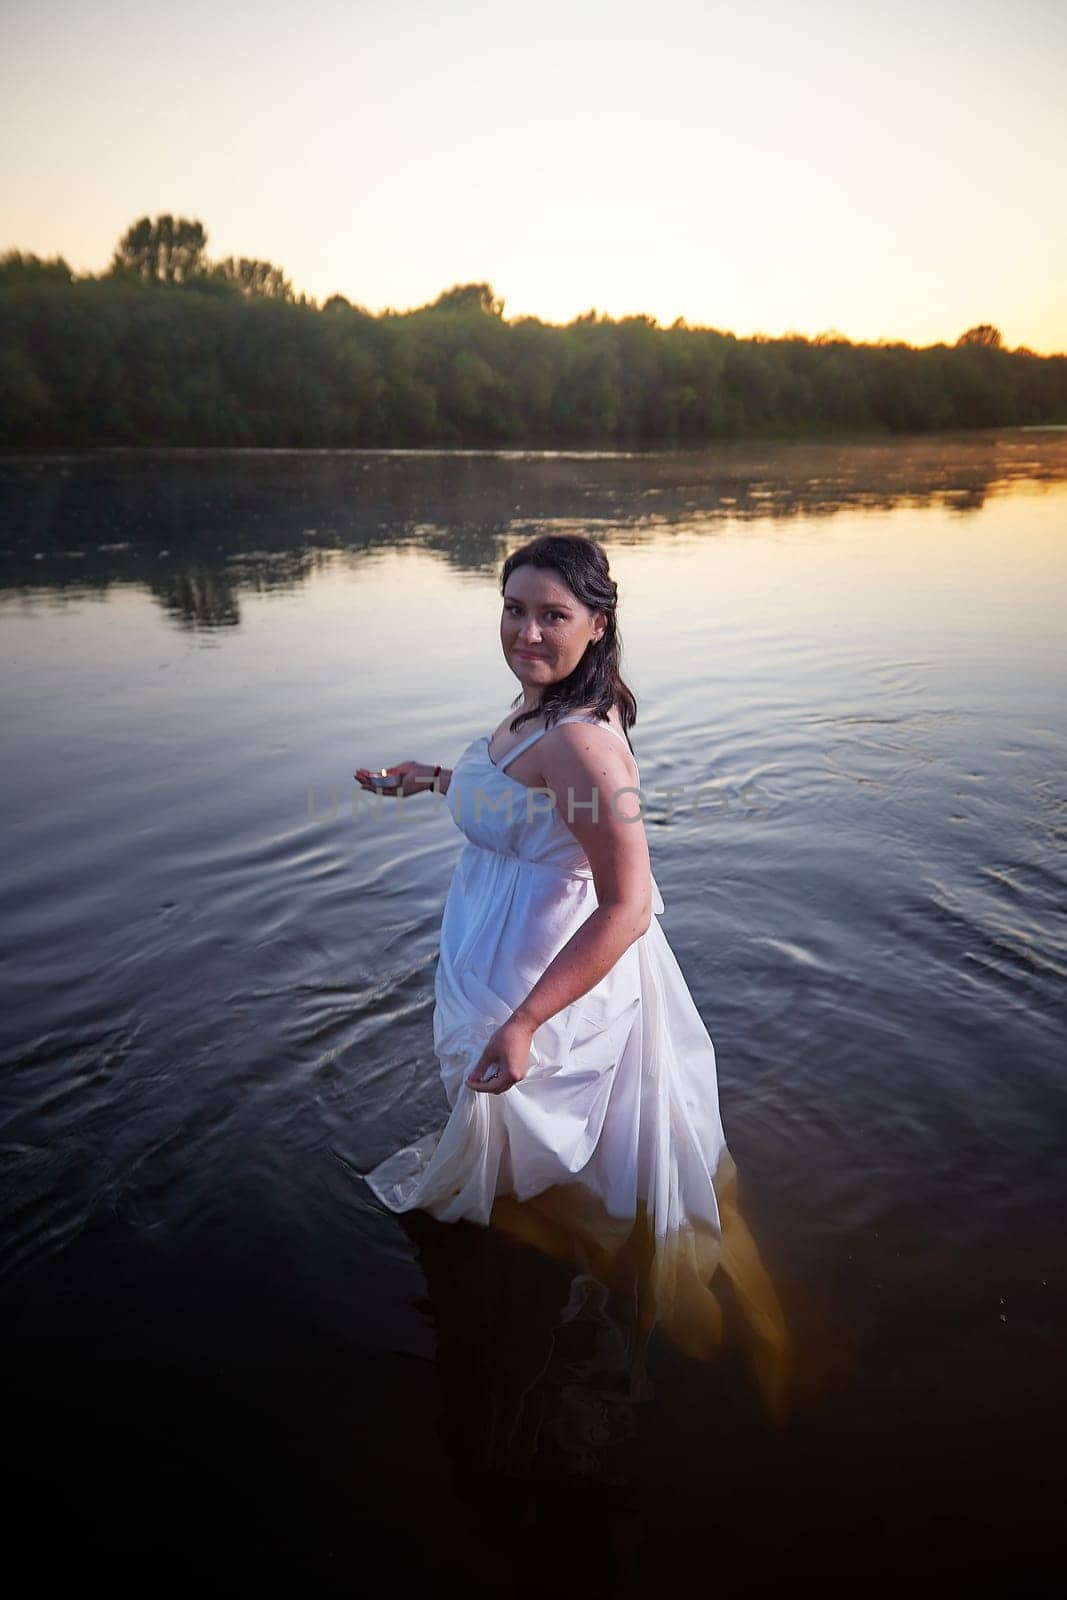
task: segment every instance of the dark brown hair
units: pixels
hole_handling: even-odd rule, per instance
[[[508,726],[515,733],[527,719],[543,714],[547,728],[563,715],[587,708],[606,721],[613,706],[617,704],[629,744],[628,730],[637,720],[637,700],[620,675],[622,643],[616,616],[618,585],[611,577],[607,555],[598,541],[579,535],[541,535],[512,552],[505,560],[500,582],[502,596],[512,572],[524,565],[554,570],[579,601],[594,612],[604,612],[607,624],[599,641],[590,641],[578,664],[564,680],[546,686],[538,709],[519,713]]]

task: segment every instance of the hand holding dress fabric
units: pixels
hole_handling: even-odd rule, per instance
[[[513,1017],[494,1032],[465,1081],[470,1088],[482,1093],[502,1094],[526,1077],[529,1066],[533,1029]]]

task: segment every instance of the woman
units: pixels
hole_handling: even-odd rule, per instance
[[[448,1222],[464,1219],[506,1230],[597,1275],[607,1286],[636,1290],[643,1335],[659,1322],[681,1350],[705,1359],[720,1345],[723,1315],[710,1281],[722,1264],[757,1335],[756,1370],[772,1412],[780,1410],[787,1343],[776,1298],[736,1208],[736,1169],[727,1149],[719,1113],[714,1047],[656,917],[665,909],[651,870],[629,728],[636,720],[636,701],[621,676],[616,589],[603,547],[585,537],[545,535],[512,552],[503,566],[500,638],[506,661],[521,685],[521,702],[491,734],[474,739],[451,771],[409,761],[391,768],[403,796],[431,787],[449,793],[451,811],[466,839],[445,902],[435,983],[434,1044],[451,1113],[444,1128],[396,1152],[364,1177],[374,1193],[392,1211],[425,1210]],[[354,775],[364,788],[373,788],[372,773],[362,768]]]

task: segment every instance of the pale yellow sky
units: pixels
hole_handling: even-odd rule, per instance
[[[203,221],[210,256],[255,255],[281,266],[297,288],[321,298],[338,291],[373,311],[423,304],[454,283],[489,280],[511,318],[525,313],[563,322],[592,307],[616,316],[639,311],[747,334],[840,330],[855,340],[951,341],[975,322],[995,322],[1008,345],[1067,351],[1067,217],[1061,176],[1067,151],[1067,7],[1055,0],[750,0],[743,6],[712,0],[550,0],[522,6],[476,0],[307,0],[302,6],[260,3],[34,0],[0,0],[0,247],[64,255],[77,271],[103,270],[119,235],[139,216],[170,212]]]

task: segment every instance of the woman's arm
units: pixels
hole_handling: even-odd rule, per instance
[[[647,905],[626,901],[616,904],[599,904],[551,961],[526,998],[513,1013],[513,1017],[534,1031],[545,1021],[585,994],[607,975],[628,947],[647,930],[651,919],[651,895]]]
[[[612,734],[578,724],[567,724],[550,743],[543,741],[542,770],[546,785],[555,792],[559,815],[584,849],[592,869],[598,905],[555,956],[513,1015],[535,1028],[601,982],[629,946],[649,928],[652,914],[651,866],[634,770],[629,754]]]
[[[553,790],[561,816],[585,850],[591,866],[598,904],[548,965],[526,997],[489,1040],[465,1082],[479,1093],[503,1093],[525,1076],[532,1038],[538,1026],[600,983],[631,944],[649,928],[652,915],[651,871],[635,771],[613,735],[569,723],[543,741],[541,763],[546,786]]]
[[[442,793],[447,793],[452,774],[452,769],[441,767],[435,771],[435,767],[429,764],[412,762],[406,764],[408,774],[405,784],[405,792],[412,794],[438,789]]]

